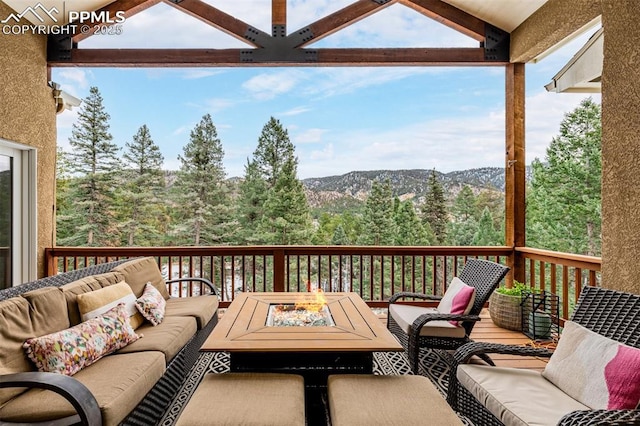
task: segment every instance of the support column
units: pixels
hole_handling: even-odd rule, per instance
[[[511,63],[505,67],[505,87],[506,99],[505,103],[506,143],[505,186],[505,245],[513,248],[525,246],[525,192],[526,184],[525,179],[526,175],[525,170],[525,65],[521,63]],[[524,283],[525,274],[524,259],[514,251],[509,258],[509,265],[511,272],[507,277],[507,286],[511,286],[514,279]]]
[[[638,67],[640,38],[640,29],[637,24],[637,18],[640,13],[640,3],[635,0],[602,0],[602,20],[604,31],[604,56],[602,81],[602,286],[640,294],[640,263],[638,259],[640,251],[640,177],[638,170],[640,163],[640,75]]]

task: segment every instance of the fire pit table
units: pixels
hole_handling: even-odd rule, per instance
[[[236,372],[246,371],[257,372],[289,372],[303,375],[306,386],[326,386],[327,377],[331,374],[350,373],[371,373],[373,366],[373,352],[384,351],[403,351],[402,347],[361,298],[355,293],[322,293],[318,296],[315,292],[290,293],[273,293],[243,293],[237,296],[201,348],[204,351],[225,351],[230,353],[230,370]],[[324,298],[325,302],[316,307],[316,297]]]

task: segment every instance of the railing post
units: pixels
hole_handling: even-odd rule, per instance
[[[506,80],[505,85],[506,99],[505,103],[506,143],[505,188],[505,245],[512,248],[512,252],[509,258],[510,273],[507,277],[507,286],[511,286],[514,279],[524,283],[525,276],[525,266],[521,254],[517,252],[516,247],[525,247],[525,190],[526,186],[525,153],[525,68],[523,63],[511,63],[505,67]]]
[[[57,265],[58,261],[56,256],[52,256],[50,250],[46,249],[45,250],[45,263],[46,267],[45,276],[47,277],[52,276],[57,274]]]
[[[285,258],[284,249],[280,248],[274,249],[273,260],[273,268],[274,292],[285,292]]]

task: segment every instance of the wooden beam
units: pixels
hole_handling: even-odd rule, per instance
[[[162,0],[118,0],[105,6],[97,11],[97,13],[106,13],[110,16],[115,16],[116,12],[124,12],[124,16],[127,18],[131,17],[159,3]],[[91,30],[89,31],[77,33],[73,35],[73,41],[77,43],[91,36],[95,32]],[[106,24],[99,23],[91,26],[92,29]],[[79,27],[75,30],[79,31]]]
[[[386,3],[382,4],[377,3],[372,0],[358,0],[344,8],[316,21],[308,26],[293,33],[309,32],[313,35],[312,39],[298,43],[293,47],[303,47],[313,42],[315,42],[340,30],[387,7],[392,4],[396,3],[397,0],[392,0]]]
[[[200,0],[183,0],[178,3],[175,3],[169,0],[164,0],[164,2],[238,39],[254,47],[265,47],[258,40],[258,38],[264,39],[270,37],[270,35],[254,28],[242,21]],[[247,38],[247,32],[250,28],[256,37]]]
[[[399,0],[401,4],[406,6],[440,23],[464,34],[480,42],[485,41],[485,27],[486,23],[482,20],[440,0]]]
[[[273,59],[251,62],[242,59],[242,54],[247,49],[73,49],[71,61],[50,61],[48,65],[58,67],[76,67],[80,66],[99,67],[208,67],[228,66],[233,67],[274,66],[440,66],[504,66],[504,62],[489,62],[484,60],[484,48],[389,48],[373,49],[369,48],[359,49],[314,49],[316,60],[304,62],[300,61],[289,61]]]
[[[287,4],[286,0],[272,0],[272,25],[274,26],[278,25],[279,26],[286,26],[287,21],[286,16],[287,8]]]
[[[505,245],[514,248],[513,254],[509,257],[509,264],[512,272],[507,279],[507,284],[511,285],[514,279],[524,283],[525,267],[524,259],[519,253],[515,251],[515,247],[525,247],[525,191],[526,187],[525,158],[525,65],[521,63],[512,63],[505,67],[506,80],[505,85],[506,101],[505,99],[506,147],[505,182]]]

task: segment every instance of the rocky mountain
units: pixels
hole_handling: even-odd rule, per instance
[[[353,207],[365,202],[374,180],[382,181],[389,180],[394,193],[402,200],[411,199],[420,204],[427,191],[427,181],[432,170],[414,169],[412,170],[394,170],[354,171],[338,176],[332,176],[317,178],[309,178],[302,181],[307,191],[307,197],[312,208],[319,208],[330,210],[341,210],[346,207]],[[486,167],[445,173],[435,172],[449,197],[454,197],[464,185],[469,185],[476,194],[483,191],[503,192],[505,184],[505,173],[504,168],[494,167]],[[527,179],[531,170],[527,167]]]

